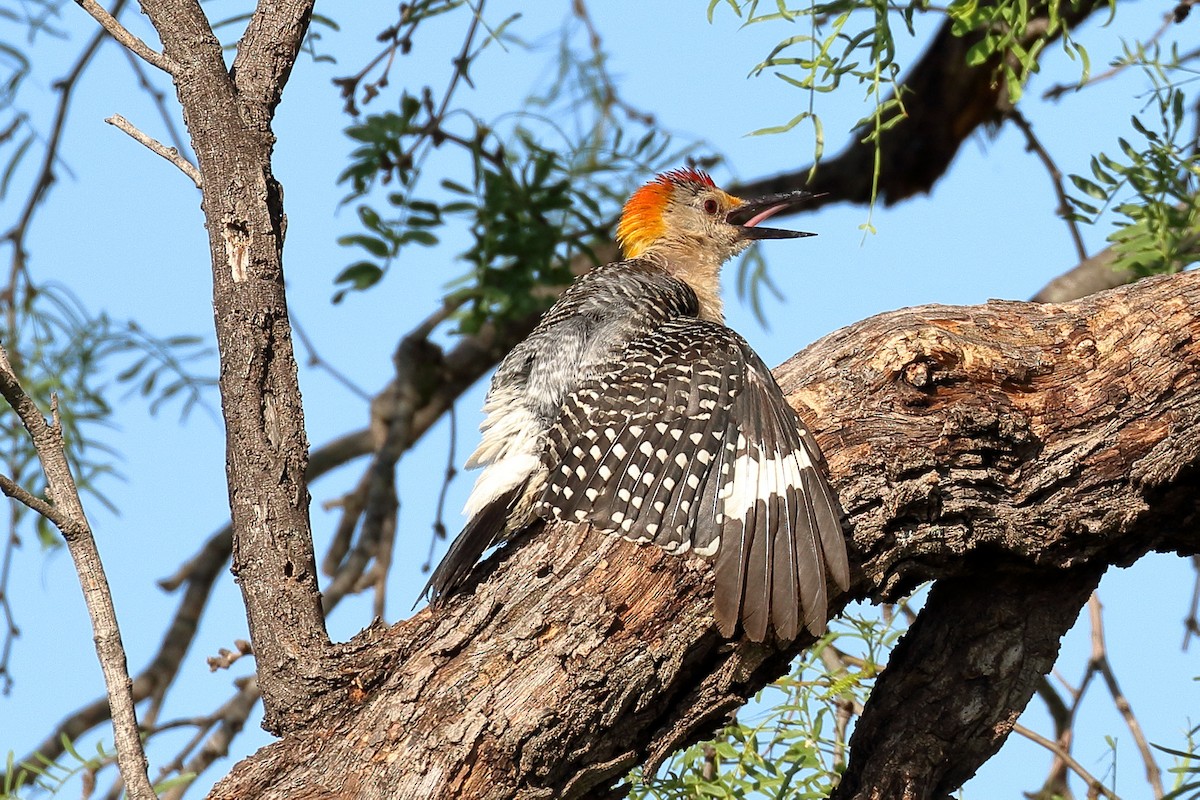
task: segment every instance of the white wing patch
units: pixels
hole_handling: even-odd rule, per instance
[[[786,495],[789,486],[798,494],[804,493],[802,470],[815,468],[806,450],[802,449],[786,453],[766,453],[760,445],[747,443],[743,435],[738,436],[738,450],[740,454],[733,462],[730,479],[721,487],[720,494],[724,516],[734,519],[743,519],[762,497],[774,494]]]

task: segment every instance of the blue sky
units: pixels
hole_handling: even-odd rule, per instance
[[[825,334],[875,313],[910,305],[1026,298],[1076,260],[1046,174],[1012,126],[968,140],[950,174],[928,195],[873,214],[876,235],[863,236],[866,208],[839,205],[795,221],[818,237],[766,245],[765,254],[785,300],[767,302],[769,332],[736,300],[727,304],[731,322],[771,364]],[[153,135],[163,136],[161,125],[116,47],[109,43],[78,90],[62,154],[68,169],[36,221],[29,244],[35,278],[67,284],[91,309],[138,321],[155,334],[197,333],[212,337],[208,251],[197,191],[185,177],[102,120],[118,112]],[[380,286],[334,307],[332,277],[356,256],[335,245],[336,237],[358,229],[336,180],[351,147],[333,78],[354,72],[374,54],[374,34],[391,20],[362,9],[372,4],[345,4],[321,9],[339,19],[341,33],[323,32],[322,44],[339,58],[336,67],[301,60],[278,112],[276,174],[285,187],[289,223],[285,259],[292,311],[321,354],[370,393],[384,386],[397,339],[433,309],[446,283],[466,270],[454,257],[465,245],[408,250]],[[783,123],[808,104],[808,97],[773,77],[745,78],[776,41],[796,31],[782,24],[743,28],[724,5],[709,25],[703,6],[644,1],[591,4],[623,97],[681,135],[705,140],[729,159],[716,180],[760,177],[809,163],[809,132],[747,137],[752,129]],[[139,397],[118,404],[115,427],[102,437],[121,452],[124,480],[104,484],[119,517],[92,502],[90,512],[112,584],[133,671],[143,667],[178,600],[153,584],[171,573],[227,515],[222,432],[213,416],[199,411],[181,426],[172,407],[152,418]],[[59,719],[103,691],[85,610],[66,552],[43,555],[29,536],[17,556],[10,597],[23,633],[13,649],[14,692],[0,699],[0,750],[22,753]],[[1152,555],[1128,570],[1114,570],[1102,586],[1112,659],[1150,740],[1177,747],[1198,703],[1196,651],[1179,652],[1192,572],[1183,559]],[[511,111],[553,75],[547,64],[565,5],[492,2],[486,13],[492,22],[523,10],[514,30],[540,48],[488,48],[458,99],[486,119]],[[1132,74],[1051,103],[1032,103],[1025,111],[1064,171],[1084,172],[1089,154],[1113,146],[1146,87]],[[399,466],[400,532],[389,595],[388,622],[405,617],[418,591],[449,439],[443,422]],[[226,574],[162,718],[208,713],[252,665],[210,674],[203,659],[247,634],[239,592]],[[309,437],[314,447],[368,422],[367,404],[322,371],[301,367]],[[1106,732],[1118,740],[1120,786],[1133,797],[1142,795],[1131,739],[1096,687],[1079,726],[1076,756],[1094,774],[1106,773]],[[964,791],[967,798],[1013,797],[1040,784],[1050,757],[1017,737]],[[443,84],[459,42],[460,24],[450,20],[431,22],[392,73],[392,85]],[[1159,9],[1133,3],[1107,28],[1090,23],[1080,34],[1099,70],[1117,50],[1120,37],[1148,36],[1158,25]],[[841,149],[850,126],[870,109],[857,86],[817,99],[831,155]],[[55,100],[51,86],[72,56],[70,44],[43,39],[37,45],[57,54],[40,66],[20,101],[39,115]],[[360,463],[313,485],[313,516],[319,554],[338,515],[321,507],[353,486]],[[472,448],[483,388],[479,385],[459,404],[458,464]],[[344,602],[329,624],[334,637],[348,638],[370,620],[370,599]],[[1057,50],[1047,54],[1032,91],[1079,77],[1079,66]],[[1066,639],[1063,671],[1072,682],[1081,675],[1089,644],[1085,626]],[[235,744],[236,757],[267,743],[255,717]],[[461,476],[450,490],[448,527],[454,528],[471,476]],[[92,30],[90,19],[68,4],[63,25],[76,32]],[[1091,251],[1103,246],[1105,227],[1084,230]],[[1045,716],[1035,709],[1023,723],[1046,733]],[[128,25],[153,42],[144,19],[130,13]],[[218,18],[237,9],[227,1],[205,6]],[[20,191],[0,206],[7,227]],[[232,766],[229,761],[201,778],[206,786]],[[902,44],[901,59],[917,54],[921,41]],[[388,94],[375,107],[395,105]],[[151,752],[169,758],[169,746]]]

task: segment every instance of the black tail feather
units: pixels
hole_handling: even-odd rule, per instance
[[[488,549],[503,540],[509,514],[523,488],[523,484],[499,496],[473,517],[455,539],[444,557],[433,573],[421,594],[428,597],[431,605],[435,606],[464,586],[476,565]]]

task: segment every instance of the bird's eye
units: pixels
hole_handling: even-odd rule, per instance
[[[708,198],[703,202],[703,210],[710,215],[715,215],[719,209],[719,205],[716,199]]]

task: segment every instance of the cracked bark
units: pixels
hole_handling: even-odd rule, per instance
[[[998,302],[976,307],[925,306],[877,316],[823,338],[776,370],[782,386],[818,435],[853,528],[854,585],[836,601],[895,598],[921,581],[938,580],[929,602],[868,705],[839,797],[945,797],[998,747],[1057,651],[1059,637],[1107,565],[1130,563],[1151,549],[1195,554],[1200,452],[1200,274],[1142,281],[1065,306]],[[719,639],[711,627],[709,566],[580,529],[547,527],[484,564],[482,584],[435,615],[427,611],[389,628],[377,624],[346,645],[336,667],[342,685],[318,698],[296,732],[244,761],[212,791],[212,798],[603,798],[631,765],[656,762],[675,749],[710,733],[753,692],[782,673],[807,639],[785,650]]]

